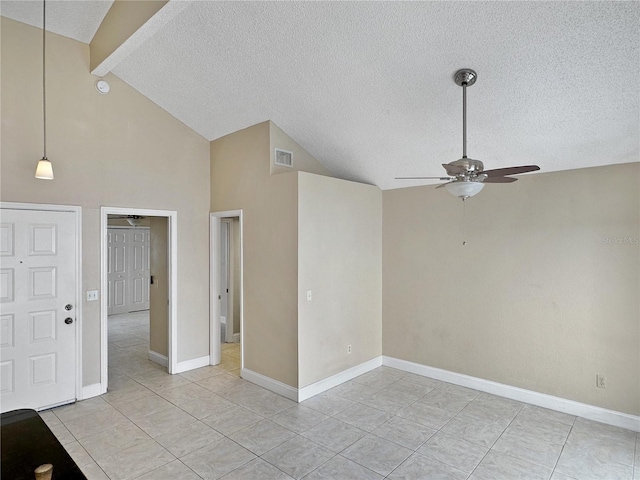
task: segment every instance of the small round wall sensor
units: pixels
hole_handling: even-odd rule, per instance
[[[96,83],[96,88],[100,94],[108,94],[110,90],[110,87],[108,83],[104,80],[98,80]]]

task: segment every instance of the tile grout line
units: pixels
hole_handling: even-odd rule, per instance
[[[553,467],[551,477],[553,477],[560,459],[561,458],[568,440],[574,427],[577,417],[575,417],[572,423],[566,438],[565,439],[562,445],[562,447],[559,455]],[[560,473],[562,472],[557,472]]]

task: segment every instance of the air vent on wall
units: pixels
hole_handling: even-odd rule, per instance
[[[288,151],[283,150],[276,148],[275,151],[275,165],[280,166],[289,167],[293,167],[293,153]]]

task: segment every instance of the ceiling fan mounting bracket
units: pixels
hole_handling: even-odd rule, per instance
[[[470,69],[461,69],[456,72],[454,77],[455,83],[459,86],[463,86],[465,83],[467,87],[471,86],[475,84],[477,78],[477,74],[474,70]]]

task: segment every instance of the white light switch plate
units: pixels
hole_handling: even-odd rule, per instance
[[[98,290],[94,290],[90,291],[87,291],[86,293],[86,297],[87,301],[97,301],[98,299]]]

